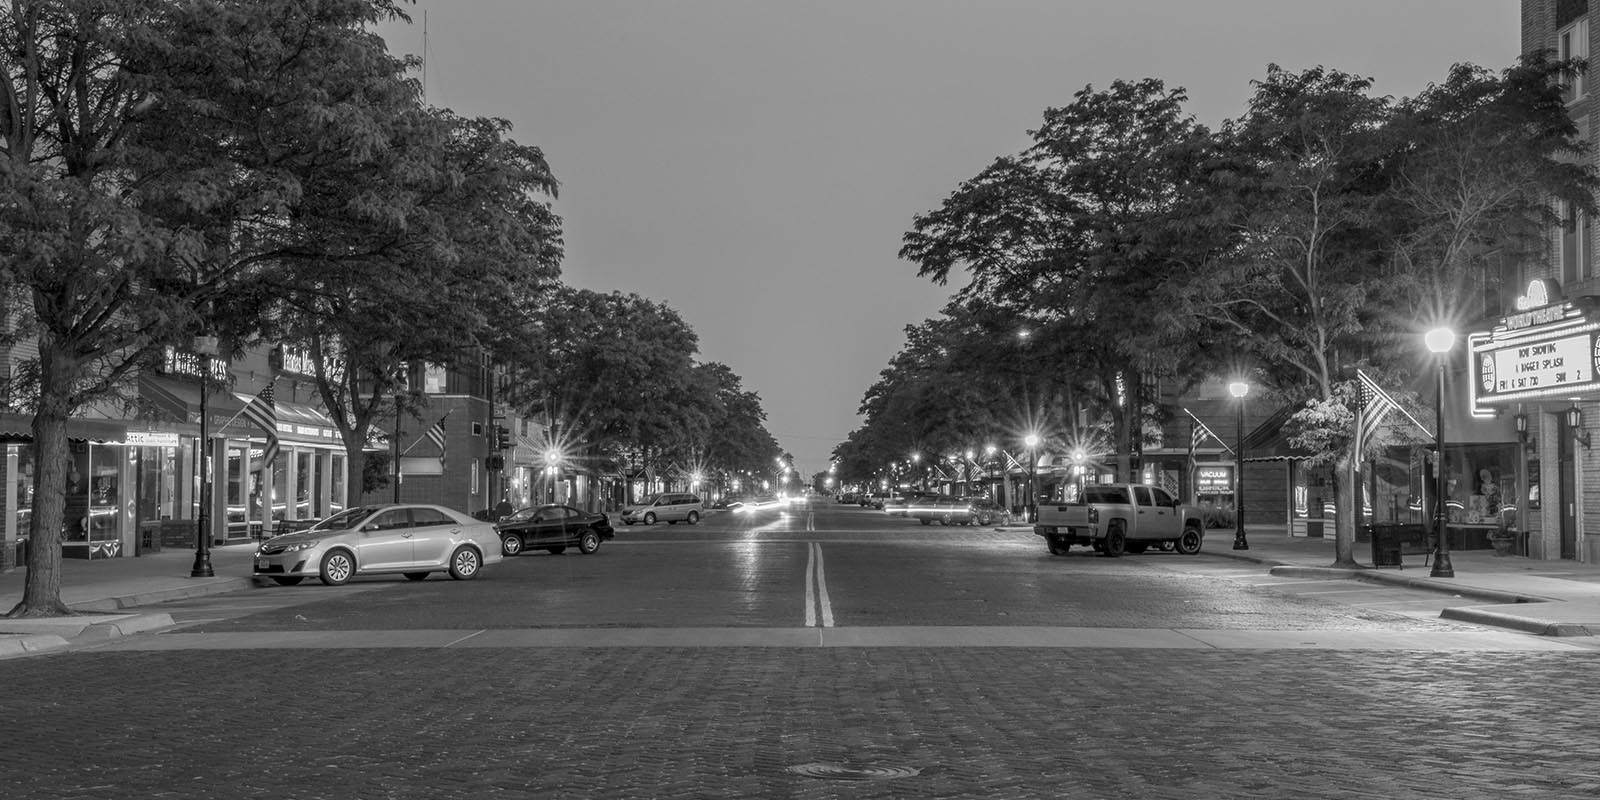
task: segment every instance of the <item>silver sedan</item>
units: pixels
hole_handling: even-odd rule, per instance
[[[504,558],[495,526],[442,506],[421,504],[390,504],[350,508],[323,520],[307,530],[276,537],[263,542],[255,554],[253,577],[268,578],[281,585],[294,585],[309,577],[318,577],[325,585],[340,585],[357,575],[400,574],[411,580],[423,580],[432,572],[445,572],[458,581],[473,579],[483,567],[498,563]]]

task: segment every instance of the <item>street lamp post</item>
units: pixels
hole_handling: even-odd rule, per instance
[[[199,471],[199,506],[196,522],[196,550],[190,577],[215,577],[210,555],[210,521],[209,512],[211,483],[209,471],[210,467],[208,416],[208,401],[210,376],[213,356],[219,352],[216,337],[203,336],[194,338],[193,346],[200,358],[201,386],[199,403],[200,423],[200,432],[197,444],[197,467]]]
[[[1037,501],[1037,477],[1036,473],[1037,455],[1036,449],[1040,439],[1037,434],[1031,433],[1025,437],[1024,442],[1029,452],[1029,482],[1028,501],[1026,507],[1029,522],[1037,521],[1036,505]]]
[[[1233,546],[1233,550],[1248,550],[1244,519],[1245,511],[1243,473],[1243,442],[1245,399],[1250,387],[1247,382],[1237,381],[1229,384],[1230,393],[1238,400],[1236,428],[1235,510],[1236,522],[1235,540]]]
[[[970,495],[970,470],[974,457],[974,453],[971,449],[967,449],[964,453],[964,457],[962,473],[963,477],[963,486],[961,496],[964,498]]]
[[[1449,553],[1449,546],[1446,526],[1447,516],[1447,495],[1448,489],[1445,457],[1444,418],[1445,375],[1449,352],[1452,348],[1455,340],[1455,333],[1448,328],[1441,327],[1429,331],[1425,337],[1427,347],[1437,357],[1438,363],[1436,395],[1436,451],[1435,466],[1437,473],[1435,523],[1437,551],[1429,577],[1450,578],[1455,577]]]

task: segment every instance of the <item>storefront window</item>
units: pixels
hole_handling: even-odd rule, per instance
[[[314,471],[314,452],[307,450],[303,450],[295,453],[296,467],[296,507],[294,515],[295,519],[312,519],[318,516],[317,509],[320,505],[314,497],[313,487],[318,483]]]
[[[35,462],[34,448],[32,444],[14,445],[18,452],[17,495],[17,521],[19,538],[27,538],[30,534],[34,498]]]
[[[278,455],[272,469],[272,483],[270,519],[264,520],[265,524],[270,528],[287,517],[288,505],[292,497],[289,491],[289,470],[294,454],[285,450]]]
[[[67,472],[65,484],[63,527],[63,541],[70,543],[89,541],[89,505],[90,472],[88,446],[81,443],[70,443],[67,458]]]
[[[254,496],[256,487],[246,485],[247,479],[253,481],[255,477],[245,475],[246,450],[242,447],[230,445],[227,449],[225,484],[225,497],[227,525],[225,534],[229,538],[240,538],[249,536],[248,512],[246,502],[247,495],[259,506],[259,496]]]
[[[138,508],[139,518],[145,521],[166,520],[173,519],[177,506],[176,492],[177,486],[177,448],[151,447],[139,448],[139,457],[141,461],[138,498]]]
[[[346,455],[337,453],[332,456],[331,475],[331,495],[326,510],[330,515],[343,510],[346,497]]]

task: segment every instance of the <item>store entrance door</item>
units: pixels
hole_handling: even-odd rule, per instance
[[[1559,467],[1559,488],[1561,500],[1560,529],[1560,559],[1577,559],[1577,514],[1580,500],[1578,496],[1575,477],[1575,442],[1572,431],[1562,420],[1560,442],[1558,449]]]

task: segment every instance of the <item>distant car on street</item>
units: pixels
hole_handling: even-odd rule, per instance
[[[614,530],[606,514],[585,511],[569,506],[556,504],[525,508],[515,511],[497,523],[503,553],[508,556],[515,556],[529,549],[542,549],[552,554],[561,554],[570,546],[575,546],[581,554],[592,554],[598,550],[602,541],[614,538]]]
[[[691,525],[697,523],[701,515],[701,501],[698,496],[688,493],[660,493],[649,497],[640,503],[625,507],[619,516],[624,524],[632,525],[637,522],[646,525],[652,525],[660,520],[673,524],[681,520]]]
[[[483,567],[498,563],[503,559],[498,535],[493,525],[444,506],[421,504],[388,504],[349,508],[320,521],[307,530],[277,536],[263,542],[254,554],[252,575],[286,586],[298,585],[305,577],[317,577],[326,585],[341,585],[357,575],[402,574],[408,579],[420,582],[433,572],[445,572],[458,581],[475,578]]]

